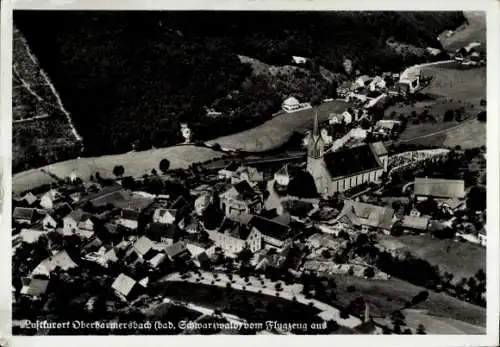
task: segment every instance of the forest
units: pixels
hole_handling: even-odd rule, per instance
[[[362,72],[397,71],[424,58],[414,55],[396,53],[385,44],[388,38],[420,47],[440,47],[437,37],[442,31],[456,27],[466,20],[461,12],[256,12],[200,11],[196,12],[166,11],[159,12],[41,11],[14,11],[14,23],[23,33],[41,65],[51,78],[84,141],[85,156],[109,154],[167,146],[181,142],[180,123],[187,122],[194,133],[194,139],[201,141],[242,130],[260,124],[278,110],[289,86],[271,86],[267,81],[252,74],[252,68],[238,60],[239,54],[258,59],[267,64],[282,65],[291,64],[291,55],[308,57],[312,63],[307,65],[313,79],[320,80],[318,66],[340,74],[344,73],[343,61],[350,58],[354,67]],[[219,117],[207,117],[205,109],[215,103],[235,111],[225,112]],[[318,91],[320,97],[331,96],[332,86],[321,80]]]

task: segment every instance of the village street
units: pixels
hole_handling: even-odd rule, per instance
[[[191,275],[183,279],[179,273],[174,273],[164,277],[159,281],[177,281],[204,284],[226,288],[227,283],[231,283],[231,287],[238,290],[242,290],[256,293],[260,293],[271,296],[276,296],[277,291],[275,287],[277,282],[273,282],[265,278],[258,278],[250,275],[248,284],[240,275],[234,274],[231,281],[225,273],[218,273],[214,277],[214,273],[201,271],[201,276]],[[279,297],[292,301],[295,296],[297,302],[306,305],[313,305],[322,312],[317,315],[325,321],[332,320],[337,321],[339,325],[350,328],[354,328],[362,323],[360,319],[350,315],[347,319],[340,318],[340,310],[327,304],[312,298],[308,299],[301,293],[303,285],[299,284],[287,285],[280,281],[282,289],[279,293]]]

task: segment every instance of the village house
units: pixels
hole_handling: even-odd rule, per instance
[[[136,240],[133,244],[131,248],[127,251],[125,257],[126,263],[130,265],[139,262],[143,262],[147,260],[152,258],[153,253],[158,253],[153,249],[154,245],[154,242],[146,236],[142,236]]]
[[[282,108],[285,112],[292,112],[296,110],[300,109],[300,104],[299,100],[294,97],[290,97],[283,101]]]
[[[377,76],[373,78],[373,80],[369,83],[368,87],[370,91],[383,90],[386,88],[386,83],[385,79],[380,76]]]
[[[17,235],[13,236],[12,240],[12,244],[13,248],[17,248],[20,244],[24,242],[30,244],[36,243],[40,237],[40,236],[48,234],[47,233],[47,232],[42,230],[32,229],[22,229]]]
[[[290,113],[305,109],[311,108],[311,105],[308,103],[302,103],[296,98],[292,96],[283,101],[282,106],[282,110],[288,113]]]
[[[191,255],[187,247],[186,242],[182,241],[178,241],[171,245],[164,248],[165,253],[169,260],[173,262],[180,261],[185,261],[191,258]]]
[[[140,291],[140,287],[136,281],[130,277],[122,273],[114,280],[111,286],[115,293],[121,300],[126,301],[130,301],[132,298],[137,296]]]
[[[34,223],[37,217],[37,213],[35,209],[31,208],[20,207],[16,207],[14,210],[13,215],[13,219],[16,223],[30,225]]]
[[[257,239],[261,239],[263,244],[265,248],[275,248],[279,252],[283,251],[286,248],[291,245],[293,238],[292,230],[289,225],[282,224],[276,220],[267,219],[260,216],[255,216],[250,220],[249,225],[252,229],[252,232],[256,230],[260,235],[260,237],[256,237]]]
[[[168,209],[162,208],[158,208],[154,211],[153,216],[153,223],[172,224],[174,224],[176,221],[177,210]]]
[[[208,253],[203,252],[193,257],[193,262],[197,267],[201,268],[206,266],[210,264],[211,263],[209,255],[206,254]]]
[[[355,79],[354,85],[355,89],[359,88],[363,88],[368,87],[372,79],[370,76],[366,75],[362,75]]]
[[[201,216],[205,210],[212,202],[212,195],[209,193],[204,193],[206,194],[202,194],[195,199],[194,205],[195,213],[199,216]]]
[[[287,187],[290,181],[290,175],[288,169],[288,164],[286,164],[281,168],[275,172],[274,177],[276,184],[282,187]]]
[[[236,171],[231,178],[231,184],[235,184],[240,182],[242,181],[246,181],[250,183],[251,184],[261,182],[265,179],[263,179],[263,174],[253,167],[241,166],[236,170]]]
[[[210,239],[206,240],[202,240],[199,239],[195,240],[186,240],[186,247],[189,251],[193,257],[195,257],[200,254],[203,253],[207,254],[208,256],[212,256],[215,252],[215,250],[216,246],[214,241]]]
[[[405,233],[424,233],[428,231],[428,229],[430,221],[430,217],[426,216],[404,216],[403,220],[401,225]]]
[[[251,187],[247,181],[242,181],[231,186],[231,188],[219,195],[220,201],[220,209],[225,212],[226,215],[230,215],[236,213],[259,214],[262,208],[262,195]]]
[[[463,180],[457,180],[437,178],[420,178],[416,177],[414,181],[414,194],[417,199],[421,201],[431,197],[435,199],[463,199],[465,196],[465,184]]]
[[[349,109],[340,114],[335,114],[333,113],[329,115],[329,123],[330,125],[343,123],[347,125],[352,123],[352,122],[356,120],[355,113],[351,110],[350,111]]]
[[[79,267],[71,258],[65,250],[62,250],[43,260],[39,265],[37,265],[31,274],[31,278],[37,275],[43,275],[47,277],[50,277],[52,273],[56,268],[62,271],[66,272],[70,270]]]
[[[344,200],[344,205],[342,210],[333,223],[340,223],[344,224],[348,227],[353,226],[358,228],[363,232],[367,232],[372,230],[377,231],[381,231],[387,234],[389,234],[393,224],[394,224],[394,211],[392,208],[379,206],[362,202],[358,202],[353,200]]]
[[[28,297],[32,300],[39,300],[46,294],[50,281],[48,278],[37,278],[23,277],[22,280],[22,287],[20,291],[21,295]]]
[[[23,202],[28,206],[31,206],[35,204],[38,200],[38,199],[32,192],[28,192],[18,201]]]
[[[134,230],[137,229],[138,225],[138,221],[140,216],[140,212],[136,211],[135,209],[125,208],[121,210],[120,215],[117,221],[117,224],[122,226],[128,229]]]
[[[54,189],[50,190],[44,194],[42,196],[40,200],[40,205],[43,209],[48,210],[52,210],[54,207],[54,203],[61,199],[61,194],[57,191]]]
[[[255,229],[250,227],[247,225],[233,221],[227,218],[225,218],[218,230],[207,230],[210,239],[213,240],[216,246],[229,253],[236,254],[242,251],[247,246],[252,252],[256,252],[262,248],[262,238],[260,232]]]
[[[292,56],[292,62],[296,64],[301,65],[306,64],[306,63],[308,60],[309,59],[304,57],[298,56]]]
[[[346,98],[356,87],[356,85],[349,81],[345,81],[336,89],[338,97],[342,98]]]
[[[218,178],[221,180],[230,180],[236,172],[240,165],[237,163],[233,161],[231,163],[224,168],[218,171]]]
[[[42,225],[45,231],[46,230],[52,230],[56,229],[57,225],[57,221],[49,214],[46,214],[42,221]]]
[[[159,242],[165,245],[171,245],[175,242],[178,237],[178,230],[175,224],[151,223],[150,223],[147,230],[147,234],[151,240],[156,241],[154,242]]]
[[[70,214],[63,218],[63,229],[65,236],[75,232],[77,229],[81,229],[91,231],[93,231],[94,227],[94,223],[92,221],[90,215],[82,210],[78,209],[71,212]]]

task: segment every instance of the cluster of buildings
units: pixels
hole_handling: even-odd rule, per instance
[[[484,65],[486,61],[485,50],[483,46],[480,42],[470,42],[469,44],[456,50],[454,56],[454,60],[462,65],[467,66],[480,66]]]

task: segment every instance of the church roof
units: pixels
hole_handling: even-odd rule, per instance
[[[355,175],[366,171],[378,169],[382,167],[375,153],[368,144],[363,144],[361,145],[333,152],[329,152],[324,155],[324,161],[332,179],[347,176]]]

